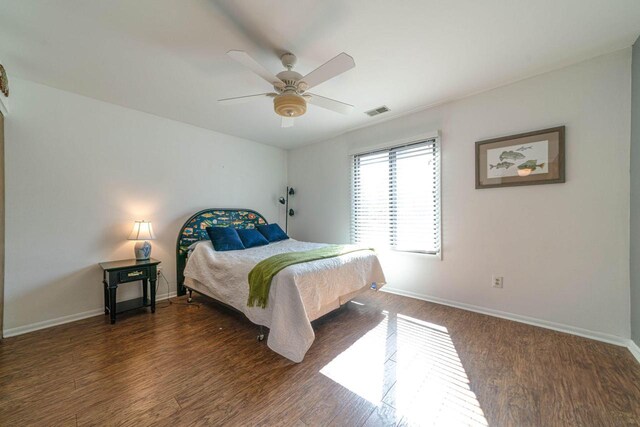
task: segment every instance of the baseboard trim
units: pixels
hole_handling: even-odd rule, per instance
[[[12,337],[47,328],[68,323],[103,314],[105,310],[101,308],[84,312],[43,321],[4,330],[3,333],[4,338]]]
[[[629,348],[631,352],[633,352],[629,346],[629,339],[609,334],[589,330],[581,328],[515,314],[454,301],[418,294],[411,292],[392,288],[385,286],[381,291],[408,297],[435,303],[491,316],[505,319],[566,333]]]
[[[636,359],[640,364],[640,348],[633,340],[629,340],[628,346],[627,346],[632,355],[636,358]]]
[[[3,334],[4,338],[7,338],[24,334],[76,321],[99,315],[104,315],[104,309],[102,308],[97,309],[75,314],[64,316],[54,319],[38,322],[31,324],[8,329],[3,330]],[[176,296],[176,292],[170,292],[172,293],[162,295],[157,297],[156,300],[159,301],[166,299],[171,298]]]

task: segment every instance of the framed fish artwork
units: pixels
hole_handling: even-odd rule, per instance
[[[476,142],[476,189],[515,186],[560,183],[565,182],[565,126],[541,130]]]

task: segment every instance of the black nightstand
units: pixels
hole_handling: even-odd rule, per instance
[[[161,262],[152,258],[146,260],[137,260],[133,259],[109,262],[98,263],[103,270],[103,277],[105,308],[105,314],[110,314],[111,325],[115,323],[117,313],[144,307],[150,307],[153,314],[155,310],[156,286],[157,276],[157,266]],[[118,285],[137,281],[142,281],[143,296],[142,297],[116,303],[116,296]]]

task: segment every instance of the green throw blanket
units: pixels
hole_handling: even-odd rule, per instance
[[[249,273],[248,278],[250,290],[247,305],[250,307],[258,306],[265,308],[267,304],[268,296],[273,277],[281,270],[291,265],[317,260],[335,257],[353,252],[365,250],[374,250],[369,248],[365,248],[348,245],[331,245],[328,246],[306,251],[286,253],[275,255],[259,262]]]

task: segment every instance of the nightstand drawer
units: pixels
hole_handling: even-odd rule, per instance
[[[143,268],[142,269],[128,270],[119,272],[118,278],[121,283],[130,281],[148,279],[148,268]]]

